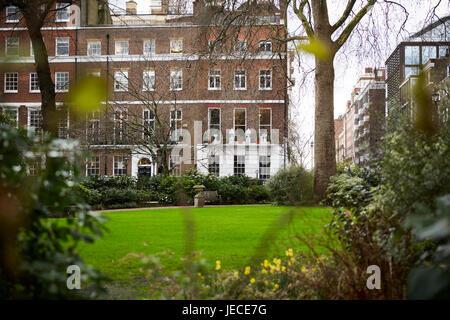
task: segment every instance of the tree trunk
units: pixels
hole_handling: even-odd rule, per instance
[[[314,193],[318,200],[325,198],[328,184],[331,176],[335,175],[336,169],[335,151],[334,114],[334,79],[335,77],[333,64],[334,56],[330,59],[322,60],[316,58],[315,81],[315,121],[314,156]]]
[[[48,56],[40,28],[40,24],[33,23],[36,17],[32,17],[33,13],[29,14],[25,13],[25,19],[27,27],[32,43],[35,61],[35,69],[38,75],[41,95],[41,109],[43,120],[43,130],[56,137],[58,133],[58,114],[56,108],[56,104],[55,100],[56,96],[55,91],[55,86],[51,76],[51,72],[48,60]]]
[[[334,69],[333,62],[337,49],[332,40],[332,28],[329,22],[327,3],[325,0],[313,0],[311,3],[314,22],[315,23],[314,36],[329,52],[328,57],[315,57],[315,116],[314,161],[314,193],[317,200],[321,200],[325,198],[330,177],[335,174],[336,169],[335,152],[334,125]]]

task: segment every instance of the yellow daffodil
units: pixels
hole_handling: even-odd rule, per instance
[[[244,273],[245,275],[249,275],[250,274],[250,270],[251,270],[250,266],[246,266],[245,269]]]
[[[286,272],[286,267],[284,266],[282,266],[281,270],[282,272]]]
[[[254,279],[256,278],[251,278],[250,283],[253,284],[254,284],[256,280]]]
[[[262,273],[264,274],[268,274],[267,270],[266,269],[262,269]]]
[[[221,268],[221,264],[220,260],[217,260],[216,263],[216,269],[218,272]]]
[[[270,265],[269,261],[267,259],[265,260],[264,261],[264,265],[262,265],[266,268]]]
[[[267,285],[269,284],[268,280],[264,280],[264,284]]]
[[[292,248],[290,248],[285,252],[286,254],[286,256],[288,256],[292,257],[293,256],[293,252]]]
[[[278,289],[279,287],[278,283],[277,285],[276,283],[274,286],[275,289]]]

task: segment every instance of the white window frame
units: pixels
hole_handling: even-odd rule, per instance
[[[18,93],[19,80],[18,73],[19,72],[6,72],[4,75],[4,93]],[[15,85],[16,89],[7,89],[8,80],[7,79],[9,75],[15,75]]]
[[[69,136],[69,132],[70,120],[69,111],[67,108],[63,109],[62,110],[61,106],[57,106],[56,108],[57,112],[64,112],[64,114],[66,117],[66,119],[59,119],[58,123],[57,124],[57,128],[58,132],[57,132],[59,140],[60,139],[67,139]],[[62,130],[65,130],[65,134],[63,135],[61,134]]]
[[[127,165],[125,165],[125,156],[113,156],[113,176],[126,176],[128,175],[127,170]],[[122,170],[120,171],[125,173],[120,174],[116,174],[116,170],[115,164],[117,163],[122,163],[122,166],[124,167],[118,168],[117,169],[118,170]],[[118,161],[115,160],[117,159]],[[119,161],[120,160],[122,161]]]
[[[115,43],[115,55],[128,55],[129,53],[129,41],[127,40],[116,40]],[[126,54],[125,52],[119,52],[118,49],[118,43],[122,43],[125,44],[126,42]],[[125,47],[121,47],[124,48],[125,48]]]
[[[234,86],[234,90],[247,90],[247,70],[241,69],[237,69],[239,70],[234,70],[233,81]],[[245,86],[243,87],[236,87],[236,78],[238,76],[239,78],[239,84],[241,84],[241,80],[243,76],[245,80],[245,82],[244,80]],[[242,75],[237,75],[237,73],[238,72],[244,72],[244,74]]]
[[[42,131],[42,127],[43,123],[42,114],[41,110],[38,108],[28,108],[28,115],[27,126],[28,130],[35,132],[36,132],[36,128],[38,128],[38,131]],[[39,127],[33,126],[31,126],[32,111],[33,112],[37,112],[39,117],[37,121],[39,125]]]
[[[15,126],[18,127],[19,121],[19,112],[18,108],[14,107],[9,107],[7,106],[2,108],[3,109],[2,112],[10,121],[14,121],[15,122]],[[7,114],[12,112],[16,113],[14,119]]]
[[[208,174],[217,175],[215,176],[220,176],[220,155],[218,154],[212,154],[208,155]]]
[[[259,90],[264,90],[268,91],[272,90],[273,76],[273,74],[272,69],[260,69],[259,72]],[[261,78],[264,77],[264,79],[265,87],[261,87]],[[267,82],[269,78],[270,82],[270,87],[267,87]],[[271,74],[264,74],[263,76],[262,72],[268,72]]]
[[[97,142],[99,138],[101,128],[100,127],[100,112],[98,111],[93,111],[90,113],[86,114],[87,119],[86,124],[86,140],[92,143],[93,142]]]
[[[259,53],[271,53],[273,52],[272,41],[268,39],[261,39],[259,42]],[[270,45],[270,50],[266,50],[266,48],[269,43]],[[263,45],[264,46],[264,50],[261,50],[261,46]]]
[[[271,170],[272,162],[271,155],[259,155],[258,158],[258,179],[261,180],[265,181],[271,178]],[[260,160],[265,157],[266,158],[264,162]],[[262,162],[265,166],[261,166]],[[264,176],[264,178],[261,177]]]
[[[20,45],[20,41],[18,37],[9,37],[5,38],[5,55],[8,56],[19,56],[20,52],[19,51]],[[17,43],[17,54],[10,54],[8,53],[8,49],[10,46],[8,44],[9,41],[13,41]]]
[[[39,80],[37,72],[33,72],[29,73],[29,84],[30,84],[29,88],[29,92],[32,93],[40,93],[40,89],[39,84]],[[37,85],[39,88],[39,89],[33,89],[33,78],[34,74],[36,78],[35,81],[37,81]]]
[[[272,112],[272,108],[259,108],[258,117],[258,134],[259,140],[261,137],[261,111],[264,110],[269,110],[270,114],[270,120],[269,129],[267,133],[267,141],[270,142],[271,142],[272,124],[273,120],[272,116],[273,116]],[[264,125],[262,126],[266,126],[268,125]]]
[[[68,3],[56,3],[55,21],[58,22],[69,22],[70,18],[70,4]],[[61,19],[61,15],[64,15],[63,19],[62,17]]]
[[[69,72],[55,72],[55,92],[68,92],[69,90],[69,85],[70,77]],[[67,74],[67,81],[65,87],[67,88],[61,89],[61,85],[58,85],[58,79],[61,79],[58,77],[62,76],[63,74],[65,78]]]
[[[128,70],[119,70],[114,72],[114,91],[117,92],[124,92],[128,91]],[[121,84],[120,80],[125,80]]]
[[[128,120],[128,109],[124,108],[116,108],[114,111],[114,116],[113,114],[114,120],[114,144],[122,144],[127,137],[123,137],[128,133],[125,130]],[[119,128],[119,137],[118,137],[120,141],[117,141],[116,138],[117,135],[116,128]],[[116,114],[120,113],[120,118],[116,118]],[[119,124],[119,126],[116,125]]]
[[[102,54],[102,44],[100,40],[94,40],[92,41],[88,41],[87,44],[87,55],[90,56],[101,56]],[[98,50],[99,50],[99,52],[95,52]]]
[[[181,69],[177,69],[175,70],[171,70],[170,73],[170,81],[169,88],[170,86],[170,91],[179,91],[183,90],[183,70]],[[175,84],[178,84],[178,81],[180,86],[179,87],[175,87]],[[175,78],[179,73],[180,77],[179,79]],[[177,82],[174,81],[177,80]]]
[[[221,126],[221,122],[222,118],[221,109],[220,107],[210,107],[212,108],[208,108],[208,130],[211,130],[211,110],[219,110],[219,126],[218,130],[220,131],[222,127]],[[218,124],[214,124],[215,126]]]
[[[221,43],[216,41],[215,39],[210,39],[212,40],[208,40],[208,52],[214,54],[220,54],[222,50],[221,47]],[[214,48],[212,48],[212,43],[214,43],[215,41]]]
[[[235,154],[233,158],[233,176],[240,176],[245,175],[246,165],[246,156],[244,155],[239,155]],[[243,172],[241,173],[236,174],[236,171],[242,171],[243,168]],[[240,164],[244,166],[241,166],[237,167],[236,164]],[[241,159],[243,159],[243,161],[238,161]],[[234,158],[236,158],[236,162],[235,160]]]
[[[248,122],[247,116],[248,116],[247,112],[247,108],[245,108],[237,107],[233,109],[233,129],[235,130],[235,134],[237,134],[236,129],[236,111],[241,110],[245,110],[245,127],[243,131],[245,132],[247,129],[247,120]]]
[[[179,108],[171,108],[170,111],[170,127],[171,129],[173,125],[172,122],[176,123],[175,124],[173,131],[177,140],[176,142],[178,143],[179,136],[182,131],[183,121],[183,110]],[[178,118],[178,111],[180,112],[181,116],[181,118]],[[176,113],[175,114],[175,118],[172,117],[172,112]],[[177,124],[178,120],[180,124],[179,129],[177,125]]]
[[[148,124],[150,124],[151,130],[148,130],[153,132],[155,129],[155,114],[154,110],[147,108],[146,107],[143,111],[142,116],[144,128],[146,128]],[[149,138],[145,132],[144,130],[143,135],[144,140]],[[146,119],[146,113],[148,113],[148,117]]]
[[[156,43],[155,39],[149,39],[143,41],[143,55],[150,56],[150,55],[154,55],[156,52]],[[145,50],[149,48],[152,50]],[[148,45],[149,44],[151,45]]]
[[[69,56],[70,52],[70,41],[69,37],[57,37],[55,41],[55,56]],[[66,41],[67,43],[67,53],[62,54],[58,53],[58,44],[63,44],[64,46]]]
[[[155,89],[156,79],[155,70],[144,70],[143,73],[143,84],[142,91],[154,91]],[[152,86],[149,86],[148,80],[150,80],[150,84],[152,84]]]
[[[100,160],[100,156],[92,156],[91,158],[87,158],[86,161],[86,176],[99,175],[100,175],[100,167],[101,169]],[[95,163],[95,167],[91,165]],[[98,173],[95,172],[99,171],[98,172]]]
[[[247,40],[245,39],[237,39],[235,40],[234,49],[235,53],[240,54],[244,54],[247,49]]]
[[[179,54],[183,53],[183,39],[171,39],[170,42],[170,53],[173,54]],[[177,46],[179,47],[177,50]]]
[[[221,90],[221,70],[218,69],[208,70],[208,90]],[[217,83],[217,79],[219,79],[219,84],[218,88],[216,85]],[[212,88],[211,85],[211,80],[213,80],[214,85]],[[217,73],[218,71],[218,74],[211,74],[213,73]]]
[[[18,7],[14,6],[8,6],[5,8],[6,16],[6,23],[18,23],[19,21],[19,11]],[[17,14],[17,19],[11,20],[13,19],[10,19],[13,14],[13,13],[9,13],[8,11],[12,9],[14,9],[16,11],[15,14]]]

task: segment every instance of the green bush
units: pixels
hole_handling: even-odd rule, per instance
[[[348,164],[338,169],[338,174],[330,179],[331,181],[328,187],[328,202],[334,207],[343,207],[349,209],[356,208],[360,208],[367,205],[371,201],[371,196],[375,188],[379,183],[379,173],[372,169],[366,168],[361,169],[354,165]]]
[[[253,185],[248,188],[248,198],[250,202],[258,203],[262,203],[270,201],[269,200],[269,194],[265,186],[261,185]]]
[[[137,179],[133,177],[125,176],[108,176],[95,175],[86,177],[82,183],[82,185],[88,188],[88,189],[101,191],[102,190],[111,188],[124,189],[131,188],[135,189],[137,186]]]
[[[298,166],[299,167],[291,167],[279,170],[276,175],[272,177],[265,183],[271,200],[278,205],[292,205],[306,203],[312,200],[313,192],[313,174],[302,167]]]

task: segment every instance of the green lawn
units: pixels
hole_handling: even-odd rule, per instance
[[[278,232],[269,232],[278,238],[273,244],[272,248],[266,247],[265,254],[270,258],[284,254],[286,248],[292,247],[296,250],[303,250],[294,240],[292,236],[299,231],[315,233],[331,220],[331,212],[328,208],[318,207],[304,207],[296,208],[265,206],[229,206],[227,207],[212,207],[196,209],[190,209],[194,223],[195,251],[202,252],[204,258],[214,266],[216,260],[221,260],[222,269],[232,269],[244,267],[260,242],[261,237],[274,227],[278,221],[290,211],[294,211],[294,220]],[[124,263],[119,261],[129,253],[140,253],[153,254],[165,251],[173,252],[173,257],[162,260],[169,269],[174,269],[181,264],[180,259],[183,255],[185,244],[185,226],[182,209],[154,209],[146,210],[103,213],[110,218],[106,225],[109,230],[102,239],[90,245],[84,245],[80,250],[80,254],[87,262],[105,273],[111,278],[125,287],[137,277],[137,266],[133,263]]]

